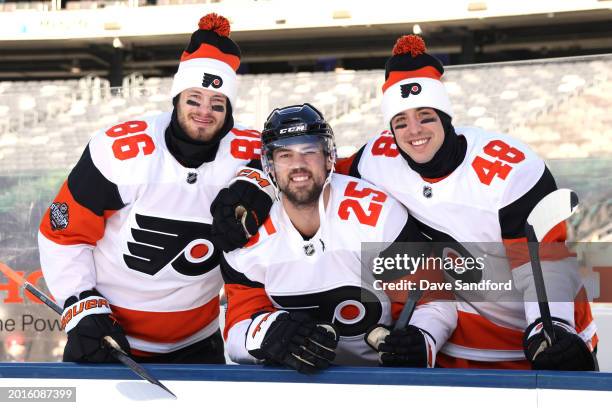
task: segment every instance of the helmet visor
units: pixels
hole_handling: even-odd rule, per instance
[[[276,166],[285,167],[292,165],[296,160],[315,161],[322,159],[327,156],[327,150],[323,138],[319,136],[309,135],[303,135],[279,140],[265,146],[267,160]]]

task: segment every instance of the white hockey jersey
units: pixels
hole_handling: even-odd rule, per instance
[[[169,112],[119,124],[96,133],[41,222],[39,240],[42,269],[47,286],[61,305],[67,298],[94,287],[110,302],[113,313],[125,331],[133,352],[142,355],[171,352],[206,338],[218,330],[219,298],[222,280],[219,268],[220,252],[209,239],[212,219],[209,209],[213,199],[243,165],[260,155],[259,133],[237,126],[222,138],[214,161],[204,163],[196,169],[183,167],[168,150],[164,135],[172,116]]]
[[[543,161],[523,143],[505,135],[489,133],[477,128],[457,128],[456,133],[467,139],[466,157],[461,165],[445,178],[428,181],[411,169],[399,152],[392,134],[387,130],[372,139],[351,158],[341,161],[338,167],[342,171],[365,179],[381,187],[406,206],[422,231],[434,241],[450,243],[447,249],[459,256],[474,256],[474,252],[487,253],[482,274],[471,272],[463,275],[452,271],[446,271],[447,281],[479,282],[492,277],[498,282],[512,280],[512,290],[495,299],[492,292],[482,293],[456,291],[458,314],[457,328],[441,352],[450,357],[445,361],[444,356],[439,354],[438,361],[442,366],[459,367],[477,367],[464,364],[466,360],[482,362],[519,362],[504,366],[510,368],[529,368],[524,356],[522,342],[524,329],[539,316],[528,257],[511,258],[506,255],[508,245],[526,241],[524,227],[527,216],[535,204],[545,195],[556,188],[554,181]],[[573,324],[582,338],[589,343],[596,343],[595,328],[587,301],[574,302],[568,301],[551,303],[552,314]],[[560,286],[578,288],[577,299],[584,294],[577,276],[575,259],[563,261],[561,271],[554,259],[543,261],[544,274],[556,272],[556,278],[546,280]],[[546,240],[565,242],[565,224],[559,224]]]
[[[327,207],[323,208],[323,194],[319,201],[320,227],[315,236],[306,241],[296,230],[280,202],[275,202],[268,218],[246,247],[226,254],[222,266],[228,303],[225,332],[227,351],[232,360],[239,363],[254,363],[255,359],[245,349],[245,337],[252,315],[263,310],[300,310],[308,312],[317,320],[332,323],[340,334],[335,364],[366,365],[378,365],[378,354],[364,342],[364,333],[375,324],[390,324],[392,320],[392,304],[384,292],[376,290],[368,280],[370,260],[363,259],[362,242],[392,243],[401,235],[405,241],[421,241],[420,237],[403,206],[394,199],[367,182],[350,177],[334,174],[331,179],[331,193]],[[417,306],[412,323],[430,333],[439,345],[444,343],[456,325],[456,311],[454,302],[425,302]]]

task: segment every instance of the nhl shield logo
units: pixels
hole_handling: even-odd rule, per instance
[[[431,198],[432,196],[432,190],[431,186],[427,185],[426,185],[424,186],[423,187],[423,196],[427,198]]]
[[[220,88],[223,84],[223,81],[221,77],[213,74],[205,73],[204,73],[203,77],[202,86],[206,88],[210,87],[211,86],[216,89]]]
[[[192,184],[196,183],[197,179],[197,173],[193,172],[189,172],[187,176],[186,180],[188,184]]]
[[[309,243],[303,246],[304,251],[307,256],[311,256],[315,253],[315,249],[313,244],[311,243]]]
[[[66,203],[54,202],[49,207],[50,213],[49,211],[50,222],[52,230],[62,230],[68,227],[69,221],[68,205]]]

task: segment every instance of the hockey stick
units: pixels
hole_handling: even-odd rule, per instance
[[[525,228],[534,280],[539,309],[543,325],[543,329],[544,335],[549,346],[555,341],[552,318],[550,312],[539,254],[539,244],[548,232],[553,229],[556,225],[566,220],[573,214],[577,207],[579,202],[576,193],[568,189],[559,189],[545,196],[532,210],[527,219]]]
[[[240,205],[236,207],[235,212],[235,216],[237,220],[240,220],[240,222],[243,228],[246,238],[248,239],[252,238],[252,236],[249,232],[246,226],[246,218],[248,214],[246,209],[244,206]]]
[[[176,399],[176,395],[173,393],[143,367],[132,359],[119,345],[111,336],[105,336],[103,339],[108,346],[111,347],[111,355],[129,368],[140,377],[155,385],[157,385],[170,394]],[[0,262],[0,269],[7,277],[15,282],[44,303],[61,316],[63,312],[62,308],[50,298],[36,287],[27,281],[20,275],[5,264]]]
[[[407,326],[412,316],[416,306],[416,304],[421,297],[422,293],[422,289],[417,289],[410,291],[409,295],[396,322],[394,326],[394,330],[403,329]]]

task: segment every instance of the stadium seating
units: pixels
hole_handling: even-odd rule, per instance
[[[531,145],[538,153],[547,158],[580,158],[612,153],[612,120],[606,114],[612,106],[612,57],[589,59],[448,67],[445,81],[453,102],[455,125],[474,125],[515,135]],[[121,89],[111,91],[107,80],[92,77],[61,81],[0,82],[0,172],[42,168],[67,168],[74,164],[87,140],[93,131],[132,117],[171,109],[169,91],[172,78],[146,78],[133,74],[126,78]],[[322,110],[334,128],[341,153],[350,153],[385,126],[380,115],[381,85],[384,75],[381,70],[374,71],[251,75],[240,75],[240,93],[235,111],[237,122],[257,128],[261,127],[269,111],[275,107],[309,101]],[[41,150],[44,160],[36,156]]]

